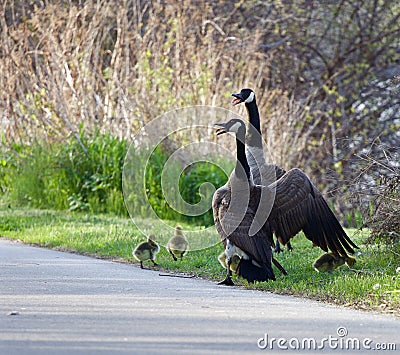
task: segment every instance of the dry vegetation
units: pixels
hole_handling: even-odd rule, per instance
[[[252,87],[257,93],[266,139],[275,161],[287,169],[297,165],[310,174],[324,191],[337,191],[359,175],[359,155],[369,151],[371,142],[379,135],[381,143],[391,148],[399,146],[400,82],[396,79],[400,71],[400,7],[397,1],[276,1],[200,2],[196,1],[74,0],[65,1],[29,0],[5,0],[0,8],[0,111],[3,134],[3,147],[12,142],[30,143],[34,140],[59,141],[72,134],[79,140],[78,130],[110,132],[121,139],[131,139],[140,127],[165,111],[184,106],[203,104],[229,108],[229,94],[245,86]],[[342,204],[334,207],[345,212],[348,206]],[[397,161],[387,161],[392,168]],[[374,186],[376,180],[370,179],[370,186]]]
[[[371,144],[371,150],[360,156],[362,170],[352,188],[352,200],[355,205],[362,206],[364,216],[369,216],[365,219],[364,226],[369,227],[372,232],[369,238],[369,242],[384,242],[399,247],[400,243],[400,167],[399,163],[400,157],[398,149],[393,149],[382,144],[377,140]],[[400,249],[394,252],[400,257]]]

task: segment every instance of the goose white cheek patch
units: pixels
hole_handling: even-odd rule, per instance
[[[240,127],[241,127],[241,123],[237,122],[238,123],[233,124],[230,129],[230,130],[228,131],[233,132],[237,133]]]
[[[243,102],[248,103],[249,103],[253,101],[255,96],[254,92],[251,92],[248,98]]]

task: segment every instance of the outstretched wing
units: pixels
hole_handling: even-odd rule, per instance
[[[286,244],[289,240],[302,230],[308,239],[325,251],[329,249],[336,255],[348,256],[346,251],[352,253],[357,246],[352,242],[329,207],[319,190],[315,187],[304,172],[297,168],[289,171],[277,181],[268,187],[276,190],[275,199],[270,216],[266,224],[274,231],[277,238],[282,244]]]

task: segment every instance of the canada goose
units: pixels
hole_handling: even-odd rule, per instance
[[[352,257],[348,256],[347,257],[343,256],[335,256],[334,254],[330,253],[325,253],[315,260],[312,265],[315,270],[319,272],[331,272],[342,265],[346,263],[349,267],[351,267],[356,263],[356,259]]]
[[[266,162],[263,149],[262,137],[260,123],[260,117],[254,91],[245,87],[239,94],[231,94],[234,98],[232,101],[233,107],[243,102],[247,110],[249,123],[246,138],[246,155],[250,168],[254,183],[258,185],[266,186],[274,182],[283,176],[286,172],[284,169],[277,165]],[[277,253],[281,252],[280,244],[277,239],[274,251]],[[289,240],[286,245],[286,249],[289,251],[293,249]]]
[[[347,256],[346,251],[354,253],[353,247],[358,248],[350,239],[343,229],[320,192],[313,184],[304,172],[296,168],[282,174],[283,170],[275,165],[271,170],[271,164],[257,164],[254,170],[256,181],[258,181],[256,169],[258,165],[261,178],[261,185],[266,186],[276,191],[274,203],[266,224],[266,228],[270,228],[275,234],[278,241],[285,245],[302,229],[308,239],[312,241],[314,246],[318,246],[327,253],[328,249],[336,256]],[[251,125],[256,127],[257,132],[248,138],[250,150],[250,162],[264,162],[260,132],[259,114],[254,92],[249,89],[243,89],[240,94],[232,94],[236,98],[231,102],[235,105],[245,101]],[[275,171],[278,179],[274,182],[271,176],[271,171]],[[266,172],[260,169],[264,167],[268,168]]]
[[[188,241],[184,235],[183,236],[182,227],[179,225],[175,227],[175,232],[173,237],[168,241],[167,246],[166,244],[167,249],[172,256],[175,262],[176,260],[177,262],[177,257],[179,257],[181,261],[183,257],[189,249],[189,245]]]
[[[215,225],[224,245],[227,259],[227,271],[226,278],[219,284],[234,285],[231,277],[232,273],[230,267],[233,255],[237,254],[242,259],[247,260],[251,259],[258,263],[264,272],[264,279],[259,281],[275,280],[275,276],[273,272],[271,264],[272,258],[272,232],[269,239],[264,228],[260,228],[255,234],[250,237],[249,232],[257,210],[264,187],[254,185],[251,178],[249,165],[248,165],[245,153],[245,144],[244,144],[246,129],[244,122],[238,119],[231,119],[229,122],[215,125],[218,126],[217,135],[233,131],[236,135],[237,157],[236,166],[230,176],[226,184],[215,191],[212,204]]]
[[[336,256],[348,256],[347,252],[354,254],[354,248],[358,248],[347,235],[324,199],[322,195],[305,174],[299,169],[292,169],[287,172],[278,180],[267,186],[253,185],[250,176],[250,168],[247,161],[244,149],[244,145],[241,141],[245,127],[242,120],[234,119],[224,124],[219,124],[220,128],[216,133],[236,132],[237,152],[237,164],[226,185],[217,190],[213,197],[214,222],[223,241],[228,240],[223,244],[227,247],[229,240],[237,247],[248,253],[252,259],[260,264],[259,258],[267,256],[268,261],[262,260],[266,268],[270,266],[271,259],[264,246],[271,245],[273,231],[279,241],[284,245],[299,232],[303,230],[305,236],[324,251],[328,253],[328,249]],[[237,208],[239,204],[246,209],[246,213],[239,216],[237,212],[232,211],[231,205]],[[255,233],[251,233],[254,221],[258,225],[258,229]],[[242,182],[247,181],[248,195],[244,195],[245,187]],[[257,219],[257,215],[261,209],[262,213],[263,220]],[[234,196],[237,202],[232,204],[229,202]],[[262,236],[265,240],[265,245],[259,241]],[[226,282],[231,282],[227,274]],[[234,186],[237,192],[231,191]],[[250,201],[247,206],[244,201]],[[230,230],[230,234],[223,231]]]
[[[146,242],[143,242],[139,243],[133,251],[133,255],[140,263],[141,268],[143,269],[143,261],[149,260],[152,261],[153,265],[156,266],[155,259],[156,254],[160,251],[160,247],[159,246],[155,240],[155,236],[153,235],[149,235]]]

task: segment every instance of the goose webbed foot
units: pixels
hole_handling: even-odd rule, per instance
[[[235,286],[235,285],[230,276],[228,274],[225,279],[217,284],[219,285],[234,286]]]

